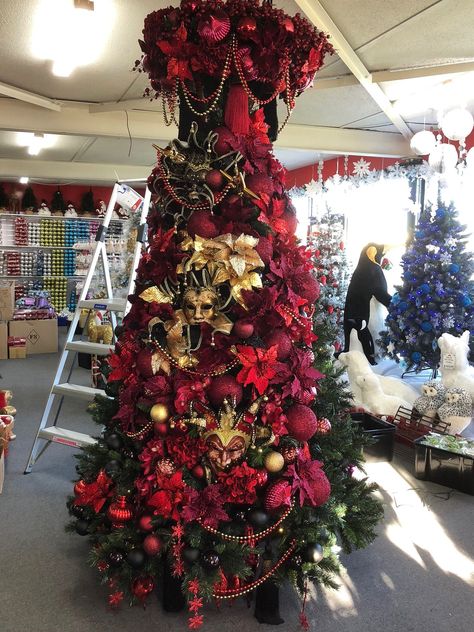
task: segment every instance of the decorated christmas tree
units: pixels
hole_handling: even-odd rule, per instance
[[[51,210],[54,211],[64,211],[66,208],[66,204],[63,197],[62,193],[59,187],[58,188],[53,195],[53,197],[51,203]]]
[[[381,333],[382,347],[390,357],[398,362],[402,358],[409,369],[418,372],[426,368],[437,369],[440,353],[437,343],[438,337],[445,332],[458,336],[465,330],[474,330],[473,285],[471,279],[474,269],[473,253],[466,251],[465,227],[458,222],[455,207],[439,204],[437,208],[425,209],[415,230],[414,238],[402,259],[403,270],[401,286],[396,287],[397,293],[393,296],[386,321],[387,329]]]
[[[313,262],[320,289],[320,294],[318,302],[318,309],[315,314],[315,323],[317,327],[326,323],[330,324],[334,333],[331,343],[337,353],[342,348],[343,340],[342,328],[343,322],[343,312],[349,277],[349,272],[344,243],[344,216],[339,214],[331,213],[328,208],[312,229],[309,239],[309,244],[314,248],[314,257]]]
[[[309,83],[331,49],[325,36],[299,16],[291,17],[260,0],[182,0],[180,7],[156,11],[146,18],[140,67],[150,75],[152,89],[163,98],[169,122],[179,117],[179,138],[157,153],[157,164],[148,182],[156,197],[148,218],[148,246],[140,261],[132,306],[119,330],[114,352],[104,368],[107,397],[97,397],[90,410],[103,430],[96,444],[84,449],[78,458],[78,480],[68,504],[73,519],[69,528],[91,539],[91,558],[110,590],[109,603],[144,602],[157,586],[167,611],[189,607],[189,628],[201,626],[203,600],[233,598],[255,592],[255,615],[260,622],[279,624],[278,584],[287,578],[304,594],[308,580],[333,586],[339,566],[336,543],[347,551],[370,543],[382,511],[371,486],[352,473],[361,460],[362,435],[344,412],[349,402],[330,359],[326,326],[312,327],[320,288],[312,269],[312,250],[298,244],[294,234],[297,219],[284,187],[284,171],[273,155],[269,134],[277,134],[276,99],[281,94],[291,112],[295,98]]]
[[[36,209],[37,205],[37,200],[31,187],[27,187],[24,192],[22,199],[21,205],[23,210],[32,209]]]
[[[92,189],[88,191],[83,193],[81,200],[80,209],[81,213],[94,213],[95,207]]]

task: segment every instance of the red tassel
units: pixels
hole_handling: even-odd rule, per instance
[[[225,123],[228,129],[235,134],[248,135],[250,123],[248,97],[242,85],[238,84],[230,86],[225,109]]]

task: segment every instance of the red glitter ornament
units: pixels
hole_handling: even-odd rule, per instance
[[[155,585],[153,580],[151,576],[146,576],[134,580],[132,586],[132,593],[143,603],[146,599],[149,594],[154,590]]]
[[[215,238],[219,233],[214,221],[212,215],[209,211],[199,210],[193,213],[190,218],[187,225],[187,231],[191,237],[195,238],[196,235],[206,238]]]
[[[191,472],[196,478],[200,479],[204,478],[205,474],[205,471],[202,465],[198,464],[192,468]]]
[[[205,42],[212,44],[220,41],[226,37],[230,30],[230,20],[228,15],[223,11],[218,11],[207,16],[199,22],[197,29],[198,32]]]
[[[156,466],[156,473],[160,475],[170,476],[176,472],[176,466],[171,459],[167,458],[159,460]]]
[[[271,262],[273,254],[273,246],[271,242],[268,238],[261,236],[259,239],[258,243],[255,248],[263,262],[267,265]]]
[[[284,459],[286,465],[288,465],[294,463],[296,459],[298,452],[297,448],[294,446],[285,446],[280,449],[280,451]]]
[[[310,439],[314,435],[316,430],[317,420],[315,413],[308,407],[302,404],[292,404],[285,412],[287,419],[287,428],[289,435],[302,442]]]
[[[281,329],[276,329],[264,338],[267,348],[269,348],[275,345],[277,346],[277,356],[278,360],[282,361],[288,358],[290,354],[293,344],[290,338],[286,332]]]
[[[160,422],[155,422],[153,428],[154,428],[154,432],[156,436],[165,436],[168,432],[168,426],[166,423]]]
[[[224,127],[218,127],[213,131],[218,134],[218,138],[214,146],[214,150],[216,154],[220,156],[229,152],[233,150],[236,143],[236,138],[228,128]]]
[[[153,526],[151,522],[153,517],[150,515],[144,514],[146,515],[144,515],[140,517],[138,525],[141,531],[146,532],[150,532],[153,530]]]
[[[143,549],[148,556],[153,557],[157,555],[161,552],[162,548],[162,542],[160,538],[153,534],[148,534],[145,538],[143,542]]]
[[[314,303],[318,298],[320,294],[320,288],[317,280],[310,272],[301,272],[293,277],[293,289],[298,295],[307,300],[309,304]]]
[[[213,169],[207,173],[205,180],[207,185],[214,191],[219,191],[223,188],[224,184],[224,177],[221,172],[217,169]]]
[[[287,480],[280,480],[270,485],[266,492],[264,502],[264,507],[267,512],[273,512],[284,506],[289,507],[291,503],[291,486]]]
[[[220,407],[223,403],[224,399],[227,398],[232,402],[235,397],[235,403],[238,404],[242,399],[243,392],[242,387],[233,376],[227,375],[222,375],[213,379],[208,390],[208,398],[215,407]]]
[[[111,521],[113,527],[117,529],[124,528],[126,522],[130,521],[133,515],[132,508],[127,504],[126,496],[122,495],[117,497],[116,501],[111,504],[108,509],[107,514],[108,517]]]
[[[138,372],[142,377],[149,378],[154,376],[158,369],[155,365],[156,361],[153,356],[157,354],[150,349],[146,348],[139,351],[136,357],[136,367]]]
[[[243,320],[239,320],[234,323],[232,333],[238,336],[239,338],[246,339],[252,336],[254,332],[254,325],[250,322]]]
[[[331,430],[331,425],[330,421],[326,418],[321,418],[317,420],[316,429],[316,433],[319,434],[326,434],[330,432]]]

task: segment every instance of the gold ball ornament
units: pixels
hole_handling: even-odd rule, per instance
[[[152,421],[156,422],[163,423],[167,421],[169,417],[169,411],[167,405],[160,403],[156,403],[158,404],[153,405],[150,411],[150,416]]]
[[[281,453],[274,451],[268,453],[264,460],[265,467],[269,472],[274,473],[278,472],[284,468],[285,462],[283,457]]]

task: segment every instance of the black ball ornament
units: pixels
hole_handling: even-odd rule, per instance
[[[83,506],[80,506],[72,504],[69,509],[70,513],[75,517],[79,519],[81,519],[84,515],[85,510]]]
[[[122,440],[120,436],[116,433],[111,433],[105,437],[105,441],[107,446],[108,447],[112,450],[118,451],[122,446]]]
[[[248,520],[253,527],[260,528],[264,527],[268,524],[269,520],[268,514],[264,511],[260,509],[252,509],[248,514]]]
[[[308,543],[302,551],[303,562],[318,563],[323,557],[323,549],[319,544],[315,543]]]
[[[132,568],[136,569],[140,569],[145,564],[146,558],[146,554],[142,549],[138,548],[134,548],[129,551],[126,557],[126,561]]]
[[[111,567],[117,567],[121,566],[124,560],[124,555],[122,551],[121,551],[115,550],[117,551],[111,551],[108,556],[108,561]]]
[[[112,477],[120,472],[121,468],[121,463],[117,460],[111,460],[105,465],[104,470],[108,476]]]
[[[206,568],[210,570],[218,568],[220,563],[220,559],[218,553],[213,550],[210,550],[203,553],[201,557],[202,565]]]
[[[191,547],[185,547],[182,552],[182,557],[185,562],[189,564],[191,564],[197,562],[200,556],[200,552],[199,549]]]
[[[89,522],[81,519],[76,522],[75,529],[78,535],[85,536],[89,534]]]

